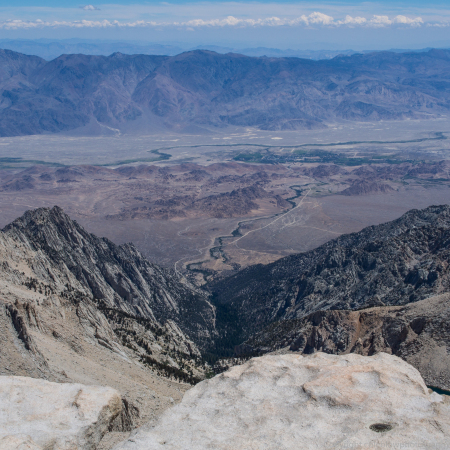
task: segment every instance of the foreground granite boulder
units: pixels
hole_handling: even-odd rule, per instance
[[[89,386],[79,384],[59,383],[54,383],[43,380],[24,377],[17,377],[1,376],[0,381],[0,449],[5,450],[39,449],[64,450],[94,450],[116,417],[120,414],[122,407],[121,395],[115,390],[109,387]]]
[[[0,439],[0,449],[5,450],[44,450],[39,446],[32,440],[30,436],[24,435],[8,435]]]
[[[450,438],[450,403],[446,396],[430,393],[418,371],[398,357],[382,353],[370,357],[353,354],[339,356],[317,353],[310,356],[292,355],[269,355],[253,359],[243,365],[234,367],[225,373],[200,383],[186,393],[181,403],[164,413],[159,420],[139,429],[126,441],[116,446],[113,450],[144,450],[163,449],[167,450],[210,449],[232,450],[247,449],[363,449],[402,446],[406,448],[446,448]]]

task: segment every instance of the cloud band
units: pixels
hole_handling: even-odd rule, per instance
[[[391,18],[385,15],[375,15],[370,18],[347,16],[343,19],[337,20],[330,16],[320,12],[314,12],[308,15],[302,15],[294,19],[273,17],[258,19],[239,18],[231,16],[221,19],[195,19],[182,22],[164,22],[139,20],[135,21],[99,20],[57,21],[46,21],[40,20],[28,21],[17,19],[0,22],[0,29],[22,29],[45,28],[57,28],[61,27],[72,28],[106,28],[171,27],[202,28],[209,27],[277,27],[286,26],[291,27],[295,26],[312,27],[361,27],[382,28],[392,26],[420,27],[425,24],[421,17],[408,17],[401,14]],[[440,26],[448,26],[448,23],[428,23],[425,25]]]

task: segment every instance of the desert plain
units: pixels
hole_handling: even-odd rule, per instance
[[[199,284],[253,264],[270,262],[290,254],[310,250],[337,236],[397,218],[409,209],[447,203],[450,198],[450,160],[449,119],[364,122],[339,122],[321,130],[265,131],[250,127],[196,128],[189,131],[136,133],[106,128],[101,136],[89,136],[89,130],[79,130],[69,133],[0,138],[0,225],[4,226],[30,208],[58,205],[89,231],[117,243],[132,242],[150,260],[183,274]]]

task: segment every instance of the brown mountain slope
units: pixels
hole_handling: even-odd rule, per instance
[[[250,352],[263,353],[287,347],[292,351],[308,354],[318,351],[335,354],[357,353],[363,355],[371,355],[381,351],[396,355],[407,361],[419,370],[428,385],[450,390],[450,356],[448,351],[450,343],[450,294],[447,293],[401,307],[378,307],[357,311],[347,311],[339,310],[315,312],[303,318],[278,322],[258,333],[237,349],[238,352]]]
[[[445,50],[432,50],[422,53],[399,53],[381,52],[362,55],[340,56],[330,60],[316,61],[294,58],[256,58],[233,54],[219,54],[209,51],[191,51],[173,57],[113,54],[109,56],[63,55],[50,62],[9,51],[1,51],[2,68],[0,74],[0,136],[35,134],[75,129],[91,123],[120,129],[128,122],[139,119],[139,127],[148,131],[148,126],[182,129],[191,125],[220,126],[253,126],[266,130],[285,130],[323,128],[327,122],[342,120],[368,121],[434,117],[447,113],[450,102],[450,84],[448,77],[450,66],[450,52]]]

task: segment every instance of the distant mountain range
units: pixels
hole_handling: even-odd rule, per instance
[[[388,52],[356,54],[318,61],[296,58],[251,57],[237,54],[221,54],[210,51],[197,50],[172,56],[125,55],[117,52],[109,56],[63,55],[51,61],[2,49],[0,53],[0,136],[9,136],[59,132],[89,126],[80,132],[93,133],[114,129],[134,132],[167,129],[184,130],[202,127],[251,126],[266,130],[284,130],[324,128],[332,121],[368,121],[447,116],[450,105],[450,50],[400,53]]]
[[[284,49],[261,47],[242,47],[213,45],[189,46],[180,43],[168,44],[148,43],[140,41],[111,41],[68,39],[62,40],[40,39],[0,39],[0,48],[6,49],[30,55],[38,56],[49,61],[65,54],[108,55],[118,52],[130,55],[135,54],[158,55],[174,56],[187,51],[200,50],[208,50],[223,54],[228,53],[236,53],[248,56],[287,57],[297,57],[316,60],[332,58],[339,55],[349,55],[357,53],[369,53],[374,51],[357,51],[350,49],[312,49],[308,50],[292,49]],[[406,49],[390,49],[394,52],[406,52]],[[428,51],[431,47],[413,51],[419,52]]]

